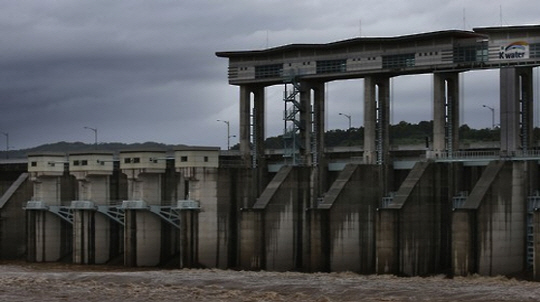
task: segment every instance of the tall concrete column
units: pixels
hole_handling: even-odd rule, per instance
[[[503,155],[506,154],[510,155],[516,151],[529,149],[532,143],[533,133],[533,90],[532,67],[509,67],[500,69],[500,115],[501,137],[501,151]]]
[[[439,156],[443,153],[447,152],[450,157],[452,152],[459,149],[459,73],[453,72],[451,73],[434,73],[434,112],[433,145],[433,149],[435,156]]]
[[[67,175],[65,169],[66,158],[65,154],[57,153],[46,153],[42,154],[30,154],[28,157],[28,165],[29,179],[33,187],[33,195],[30,201],[26,203],[27,219],[27,257],[28,261],[44,262],[57,261],[71,252],[72,244],[72,228],[71,224],[52,212],[52,208],[59,210],[59,207],[64,206],[66,201],[71,200],[76,190],[72,178]]]
[[[389,145],[389,98],[390,92],[389,77],[385,76],[374,76],[364,78],[364,163],[369,164],[384,163],[388,157]]]
[[[254,133],[253,142],[256,156],[255,161],[255,166],[264,165],[264,157],[265,123],[265,96],[264,87],[257,87],[253,89],[254,97],[254,102],[253,113],[254,119],[253,128],[254,126],[253,133]]]
[[[174,235],[164,224],[159,216],[149,210],[149,206],[160,206],[170,204],[171,200],[164,200],[164,196],[170,196],[171,192],[163,193],[167,183],[166,173],[167,169],[167,162],[163,159],[166,155],[165,151],[159,150],[135,151],[120,151],[120,168],[122,173],[126,175],[128,184],[128,200],[124,200],[122,206],[125,214],[124,221],[124,265],[129,266],[155,266],[164,261],[168,261],[171,256],[171,252],[168,248],[166,241]]]
[[[239,131],[239,138],[240,150],[242,158],[245,164],[249,163],[250,159],[250,141],[251,107],[251,90],[249,86],[240,86],[240,98]]]
[[[159,264],[161,260],[162,246],[162,223],[160,218],[146,209],[148,205],[160,205],[162,201],[157,199],[161,192],[161,187],[162,175],[151,173],[141,173],[132,178],[128,174],[128,181],[133,189],[128,195],[129,201],[135,204],[125,208],[124,245],[124,264],[127,266],[155,266]]]
[[[73,244],[73,263],[96,264],[106,263],[112,255],[110,254],[111,234],[111,220],[102,214],[95,212],[94,206],[107,205],[110,199],[110,175],[89,175],[83,172],[70,172],[77,178],[79,185],[79,195],[77,201],[72,202],[72,209],[75,205],[73,220],[74,229]],[[84,205],[88,202],[92,203],[91,207]]]
[[[325,82],[311,84],[312,86],[314,96],[313,117],[314,137],[315,142],[314,147],[314,160],[319,165],[323,164],[325,156],[324,152],[325,142],[324,138],[325,130]]]
[[[300,123],[301,124],[300,131],[300,140],[301,144],[300,151],[300,155],[303,165],[311,166],[312,162],[311,154],[312,128],[312,116],[311,87],[309,82],[300,82]]]
[[[314,201],[324,193],[326,192],[326,178],[327,164],[325,158],[325,142],[324,138],[325,130],[325,86],[324,82],[319,82],[317,83],[312,83],[311,86],[313,93],[313,144],[312,157],[313,165],[311,186],[312,190],[312,195]]]
[[[265,91],[263,86],[257,86],[252,89],[254,97],[253,103],[253,144],[254,152],[251,165],[255,170],[256,176],[254,179],[257,184],[253,187],[257,189],[254,195],[259,196],[262,192],[267,182],[267,168],[264,143],[265,141]]]
[[[259,165],[257,163],[264,158],[265,120],[264,118],[265,114],[264,106],[265,98],[264,86],[249,85],[251,86],[240,86],[240,121],[239,138],[241,155],[246,165],[251,166]],[[251,144],[253,144],[257,158],[251,158]],[[253,141],[251,141],[252,124],[251,119],[253,116]]]

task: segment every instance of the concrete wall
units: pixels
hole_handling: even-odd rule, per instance
[[[377,246],[377,272],[390,272],[413,276],[445,272],[449,267],[446,258],[448,257],[450,225],[447,221],[451,205],[448,194],[448,170],[446,166],[427,162],[419,162],[414,167],[397,192],[391,204],[379,214],[378,230],[384,232],[377,241],[382,246]],[[397,249],[398,256],[393,253],[393,248]],[[398,243],[391,243],[392,239]]]
[[[366,165],[349,165],[336,176],[322,203],[314,203],[310,191],[311,172],[309,168],[287,167],[277,173],[257,200],[253,195],[253,170],[240,168],[190,168],[189,175],[182,172],[161,173],[143,173],[133,191],[143,198],[148,192],[152,197],[143,199],[163,202],[186,195],[182,191],[187,179],[191,199],[200,201],[201,211],[182,212],[182,228],[178,231],[147,210],[127,210],[125,236],[120,232],[106,231],[109,220],[100,213],[84,212],[75,215],[75,229],[55,215],[45,211],[27,211],[28,261],[59,261],[74,247],[86,261],[107,262],[105,255],[126,245],[125,264],[133,266],[150,266],[167,264],[180,249],[180,267],[211,267],[248,269],[322,271],[355,271],[361,273],[392,273],[402,275],[421,275],[443,273],[462,275],[477,273],[485,275],[512,274],[525,271],[526,197],[536,183],[530,179],[530,163],[508,162],[492,162],[487,168],[467,167],[454,164],[425,162],[417,164],[404,179],[390,205],[376,211],[384,191],[382,167]],[[35,185],[35,196],[52,204],[61,204],[74,199],[74,177],[41,175]],[[465,207],[451,212],[451,197],[462,190],[471,191]],[[16,204],[10,201],[4,205],[17,211]],[[99,240],[90,238],[94,227],[94,236],[105,236]],[[110,182],[119,188],[122,180]],[[25,190],[22,184],[20,194],[24,195]],[[118,188],[114,196],[120,196]],[[119,238],[126,238],[119,244]]]
[[[510,274],[523,271],[525,262],[525,248],[526,228],[525,224],[526,214],[526,195],[524,163],[508,161],[491,184],[477,211],[477,236],[476,240],[478,247],[478,273],[482,275],[489,275]]]
[[[535,210],[533,214],[533,229],[534,233],[533,246],[534,251],[533,270],[533,278],[538,281],[540,281],[540,211],[536,210]]]
[[[382,197],[381,167],[376,165],[349,165],[343,170],[327,193],[323,202],[318,208],[329,208],[329,258],[330,262],[329,269],[333,271],[351,271],[368,274],[375,272],[375,223],[376,211]]]
[[[399,233],[398,229],[399,221],[399,211],[392,209],[383,209],[379,209],[376,224],[376,273],[381,274],[399,274]]]
[[[245,270],[259,270],[264,268],[265,260],[264,245],[265,247],[263,210],[252,210],[246,209],[240,212],[238,247],[238,268]]]
[[[475,273],[477,269],[477,259],[475,242],[476,234],[476,212],[469,210],[456,209],[453,213],[452,220],[452,274],[458,276],[466,276]]]
[[[528,183],[528,163],[521,161],[493,161],[486,168],[462,207],[455,211],[453,219],[453,272],[458,275],[465,275],[469,273],[477,273],[483,275],[505,275],[518,273],[526,271],[526,206],[527,194],[530,190]]]
[[[53,213],[43,210],[31,210],[27,212],[28,248],[27,253],[27,260],[41,262],[58,261],[66,257],[71,256],[72,246],[72,225]],[[47,205],[53,205],[57,206],[68,203],[75,198],[75,179],[65,174],[62,176],[50,176],[42,175],[38,177],[30,176],[33,183],[34,195],[31,199],[43,201]]]
[[[156,266],[161,263],[161,221],[159,217],[153,213],[142,210],[126,210],[125,215],[125,253],[124,257],[126,266]]]
[[[190,192],[190,198],[199,201],[201,210],[198,214],[198,245],[197,247],[199,264],[204,267],[218,267],[219,262],[226,263],[225,259],[219,259],[222,255],[226,259],[227,253],[220,254],[221,249],[226,251],[226,247],[220,239],[220,230],[223,226],[223,222],[219,219],[217,194],[218,172],[217,168],[194,168],[195,170],[193,177],[189,182]]]
[[[0,197],[5,199],[0,207],[0,241],[1,245],[0,254],[0,259],[20,259],[24,257],[26,252],[26,224],[25,213],[23,208],[32,195],[32,185],[28,178],[23,176],[24,180],[20,184],[16,184],[21,175],[18,173],[2,173],[2,180],[0,180],[0,187],[3,189],[0,192]],[[13,189],[13,193],[8,191]],[[11,176],[5,174],[12,174]]]
[[[306,191],[305,193],[306,183],[302,183],[302,176],[306,176],[302,168],[293,168],[286,179],[272,198],[264,210],[264,226],[265,258],[264,269],[275,271],[287,271],[299,269],[302,265],[302,224],[303,212],[307,208]]]
[[[309,192],[310,171],[306,168],[296,167],[283,167],[276,175],[254,205],[253,209],[263,211],[262,222],[262,231],[264,238],[264,254],[259,256],[263,261],[261,265],[262,269],[277,271],[283,271],[298,270],[302,268],[303,262],[304,235],[303,230],[306,219],[306,210],[311,203]],[[252,225],[258,221],[257,214],[247,215],[251,220]]]

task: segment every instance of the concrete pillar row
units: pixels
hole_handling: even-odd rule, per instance
[[[500,115],[501,137],[501,153],[510,155],[519,150],[525,150],[529,149],[533,141],[533,78],[532,67],[508,67],[500,69]]]
[[[434,119],[433,134],[433,150],[436,157],[446,153],[450,156],[452,152],[459,149],[459,97],[459,72],[452,72],[450,73],[434,73],[434,97],[433,95],[434,106],[433,121]]]
[[[382,163],[388,158],[389,142],[389,113],[390,77],[386,76],[374,76],[364,78],[364,162],[367,164],[373,164]]]

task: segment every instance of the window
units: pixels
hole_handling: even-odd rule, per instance
[[[128,164],[131,163],[131,159],[129,158],[124,158],[124,163]]]
[[[273,65],[269,65],[255,66],[255,78],[265,78],[280,77],[282,76],[283,66],[282,64],[271,64]]]
[[[37,162],[36,161],[32,161],[31,164],[32,167],[36,167],[37,166]]]
[[[181,156],[181,160],[180,158],[181,162],[187,162],[188,161],[188,157],[186,156]]]
[[[411,54],[403,54],[393,55],[383,56],[382,60],[383,58],[382,64],[383,68],[397,68],[414,67],[415,65],[415,54],[413,53]]]
[[[345,72],[346,70],[346,60],[340,59],[338,60],[331,60],[317,61],[316,72],[318,74],[324,73],[328,73]]]
[[[74,160],[73,163],[74,166],[79,166],[80,163],[79,160]]]
[[[209,160],[208,156],[204,156],[204,162],[208,162]]]
[[[140,163],[140,158],[139,157],[135,157],[135,159],[134,157],[132,162],[135,163]]]
[[[81,163],[82,166],[87,166],[88,165],[88,161],[86,160],[82,160]]]
[[[530,58],[539,58],[540,56],[540,44],[538,43],[534,44],[530,44],[529,49],[530,55],[529,53]]]
[[[488,46],[487,42],[482,42],[471,45],[457,46],[453,48],[453,57],[454,63],[471,62],[484,62],[488,60]]]

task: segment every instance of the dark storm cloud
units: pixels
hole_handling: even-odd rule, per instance
[[[232,134],[236,134],[238,125],[238,89],[227,84],[227,61],[214,55],[216,51],[259,49],[293,43],[324,43],[359,36],[389,36],[454,28],[499,25],[502,7],[504,24],[538,23],[535,1],[513,1],[511,5],[460,0],[452,1],[352,1],[307,1],[257,0],[216,1],[82,0],[44,0],[40,1],[1,1],[0,20],[0,131],[9,131],[12,147],[23,148],[62,140],[93,142],[93,135],[84,126],[99,128],[99,141],[141,142],[146,141],[189,144],[226,146],[226,125],[215,120],[230,120]],[[430,95],[429,75],[412,79],[395,79],[395,122],[404,119],[415,121],[430,116],[424,112]],[[353,114],[353,124],[360,127],[362,119],[362,81],[328,83],[328,129],[345,126],[339,111]],[[281,87],[267,88],[267,135],[278,135],[282,130],[281,112],[283,108]],[[465,87],[471,110],[464,117],[484,113],[477,103],[491,101],[492,94],[485,100],[485,93],[473,84],[482,79],[467,74]],[[404,101],[411,106],[399,107]],[[413,110],[418,103],[422,110]]]

